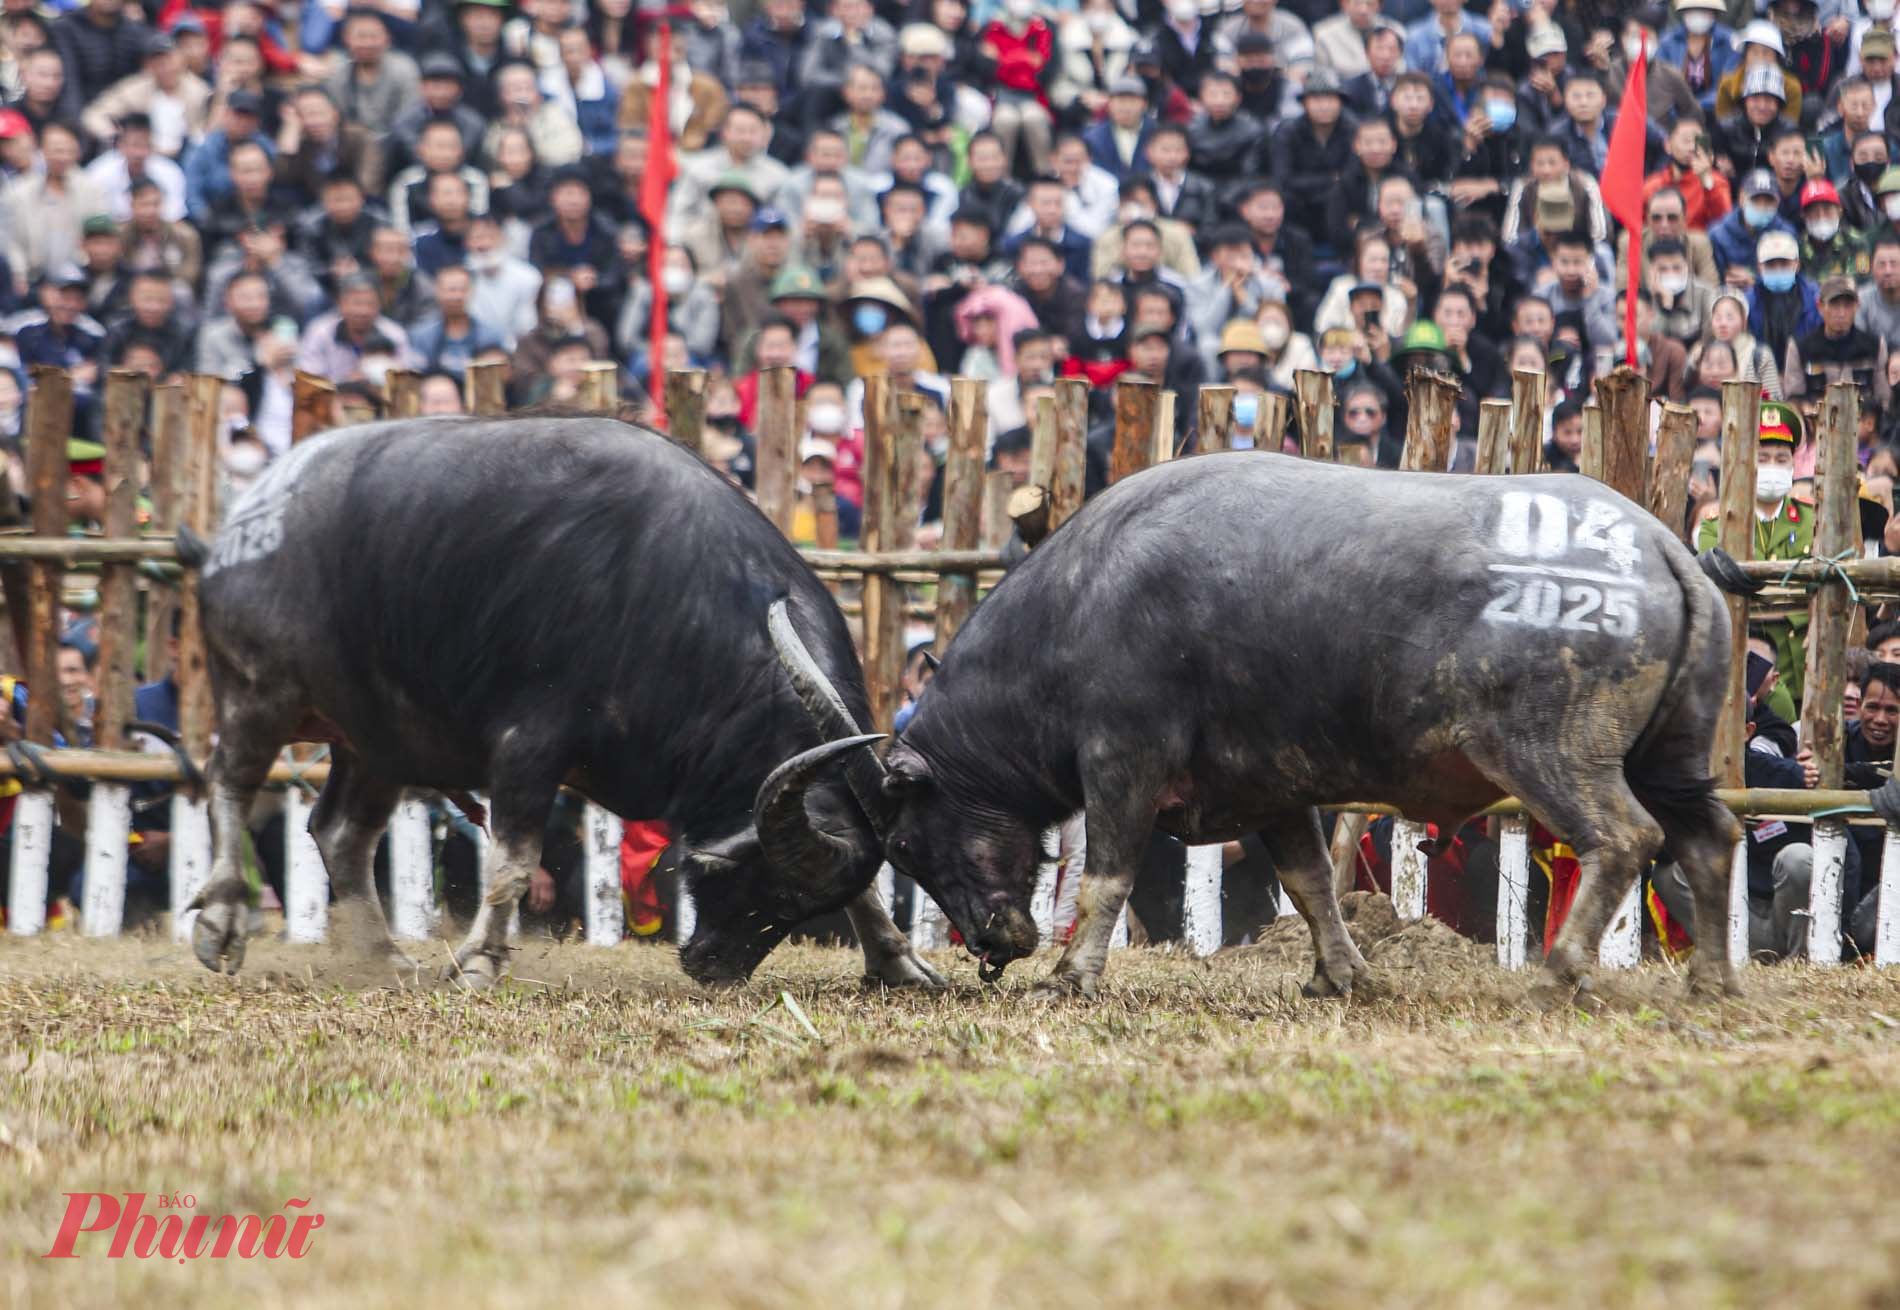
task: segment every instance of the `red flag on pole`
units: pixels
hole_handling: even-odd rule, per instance
[[[641,186],[640,209],[649,229],[648,275],[652,299],[648,391],[664,422],[664,346],[668,322],[668,300],[662,280],[666,244],[665,217],[671,185],[677,173],[670,122],[670,75],[672,56],[670,25],[663,16],[656,30],[652,50],[657,69],[657,82],[650,101],[648,129],[649,151]]]
[[[1637,365],[1636,314],[1636,292],[1641,280],[1641,237],[1647,118],[1646,91],[1647,46],[1643,57],[1632,61],[1608,149],[1606,165],[1599,187],[1605,206],[1628,233],[1630,250],[1625,327],[1627,361],[1632,368]]]

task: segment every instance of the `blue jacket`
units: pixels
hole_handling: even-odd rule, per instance
[[[1758,230],[1748,227],[1744,219],[1742,207],[1738,199],[1736,207],[1708,229],[1718,273],[1725,274],[1730,267],[1740,267],[1753,271],[1756,266],[1756,250],[1761,236],[1770,231],[1783,231],[1795,236],[1799,241],[1801,234],[1779,214],[1766,228]]]
[[[1134,173],[1142,173],[1149,170],[1144,154],[1146,145],[1154,129],[1152,117],[1144,117],[1139,131],[1132,162],[1123,163],[1116,146],[1113,123],[1106,118],[1086,128],[1082,135],[1094,163],[1113,175],[1118,183]]]
[[[194,216],[202,216],[218,201],[232,192],[233,186],[229,171],[229,156],[232,143],[223,129],[209,133],[186,153],[184,162],[187,210]],[[271,159],[276,160],[275,144],[260,132],[248,139],[260,144]]]
[[[1710,58],[1710,78],[1707,90],[1696,97],[1705,114],[1712,116],[1718,82],[1740,61],[1740,53],[1732,43],[1733,38],[1719,27],[1711,33]],[[1686,60],[1687,34],[1678,23],[1659,38],[1655,59],[1682,71]]]
[[[1797,321],[1790,338],[1797,338],[1819,329],[1823,326],[1818,307],[1818,285],[1808,277],[1797,275],[1794,292],[1800,296],[1801,306]],[[1765,292],[1759,282],[1750,289],[1748,297],[1749,308],[1748,323],[1749,331],[1760,341],[1766,342],[1762,303]],[[1777,359],[1777,366],[1782,367],[1781,361]]]

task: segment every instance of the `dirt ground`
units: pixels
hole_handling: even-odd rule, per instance
[[[936,997],[864,989],[852,952],[782,948],[747,988],[711,994],[684,981],[669,947],[527,944],[508,988],[478,996],[340,967],[325,950],[256,942],[240,977],[214,978],[163,939],[0,941],[0,1303],[9,1306],[1037,1306],[1900,1306],[1900,976],[1868,969],[1750,968],[1745,998],[1717,1007],[1686,1003],[1680,973],[1658,966],[1613,979],[1597,1012],[1532,1010],[1527,977],[1501,974],[1482,949],[1431,923],[1399,928],[1385,902],[1363,897],[1351,909],[1378,985],[1344,1003],[1301,999],[1311,948],[1293,925],[1203,962],[1160,948],[1116,953],[1097,1002],[1039,1003],[1028,991],[1047,959],[1014,966],[1000,987],[982,988],[967,957],[941,957],[955,988]],[[110,1260],[104,1236],[81,1236],[75,1260],[46,1261],[69,1191],[192,1193],[198,1214],[275,1214],[294,1196],[325,1220],[300,1260]]]

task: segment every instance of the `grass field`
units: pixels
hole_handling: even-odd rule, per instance
[[[747,989],[711,995],[683,981],[668,948],[528,945],[509,988],[478,997],[427,987],[362,986],[316,949],[256,944],[240,979],[214,979],[161,939],[0,941],[0,1303],[9,1306],[1288,1306],[1900,1306],[1900,979],[1871,970],[1749,969],[1745,999],[1717,1008],[1685,1004],[1679,975],[1658,966],[1615,980],[1597,1012],[1535,1013],[1525,983],[1434,925],[1371,943],[1378,990],[1342,1004],[1298,997],[1309,959],[1302,932],[1202,962],[1157,949],[1117,953],[1098,1003],[1039,1004],[1027,992],[1043,961],[982,989],[967,958],[942,961],[957,986],[944,997],[863,990],[852,952],[781,949]],[[103,1238],[81,1237],[76,1260],[45,1261],[70,1190],[194,1193],[199,1213],[273,1214],[293,1195],[326,1219],[302,1260],[107,1260]]]

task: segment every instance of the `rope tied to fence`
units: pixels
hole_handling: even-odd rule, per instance
[[[307,780],[306,774],[313,765],[329,760],[330,746],[324,742],[308,760],[299,760],[292,756],[288,756],[285,761],[292,774],[282,785],[281,789],[287,791],[292,787],[298,788],[309,798],[314,799],[318,794],[318,788]]]
[[[168,726],[147,721],[137,720],[126,723],[128,732],[139,732],[153,737],[170,748],[176,759],[184,782],[193,789],[202,788],[206,783],[206,777],[187,751],[179,734]]]
[[[1811,585],[1817,589],[1831,581],[1838,580],[1847,588],[1851,606],[1857,607],[1862,603],[1858,588],[1842,566],[1846,562],[1860,557],[1857,549],[1850,547],[1833,556],[1819,555],[1811,552],[1791,560],[1776,585],[1786,587],[1794,584],[1794,575],[1800,565],[1811,562],[1822,566],[1822,576]]]
[[[45,789],[70,780],[46,761],[41,747],[34,743],[26,741],[13,741],[6,744],[6,754],[16,770],[16,775],[26,786]]]

